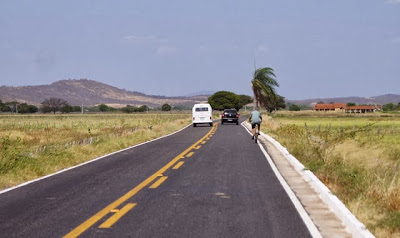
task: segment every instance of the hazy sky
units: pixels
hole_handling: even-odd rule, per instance
[[[175,96],[206,90],[211,91],[226,90],[241,94],[251,94],[250,82],[254,71],[254,60],[257,67],[274,67],[280,87],[277,92],[289,99],[303,99],[319,97],[362,96],[373,96],[389,93],[400,93],[400,0],[262,0],[258,1],[212,0],[193,1],[181,0],[138,1],[134,0],[67,0],[63,1],[47,0],[0,0],[0,85],[14,86],[48,84],[57,80],[87,78],[129,90],[158,95]]]

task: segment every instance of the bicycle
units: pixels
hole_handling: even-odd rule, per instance
[[[259,126],[257,123],[255,126],[255,131],[254,140],[256,144],[258,140],[259,130]]]

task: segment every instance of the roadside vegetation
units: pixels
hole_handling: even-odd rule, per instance
[[[0,115],[0,189],[2,189],[67,168],[106,154],[171,133],[180,129],[191,123],[191,116],[188,111],[180,113],[148,113],[126,114],[94,114],[76,115],[58,114],[14,115]]]
[[[278,112],[266,120],[263,127],[264,131],[274,137],[284,146],[301,162],[309,169],[338,196],[359,220],[365,224],[372,233],[378,237],[400,237],[400,116],[395,114],[379,113],[361,115],[323,112],[299,111],[301,112]]]

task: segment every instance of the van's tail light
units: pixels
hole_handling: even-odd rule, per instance
[[[195,117],[193,117],[193,122],[195,119]]]
[[[212,120],[212,117],[210,115],[210,120]]]
[[[236,116],[238,119],[240,115],[238,114]]]

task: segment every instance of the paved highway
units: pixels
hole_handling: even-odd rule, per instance
[[[7,192],[0,195],[0,237],[197,237],[310,237],[309,231],[273,172],[260,148],[251,139],[246,129],[239,125],[215,123],[214,127],[205,126],[189,127],[175,134],[104,158],[99,160]]]

